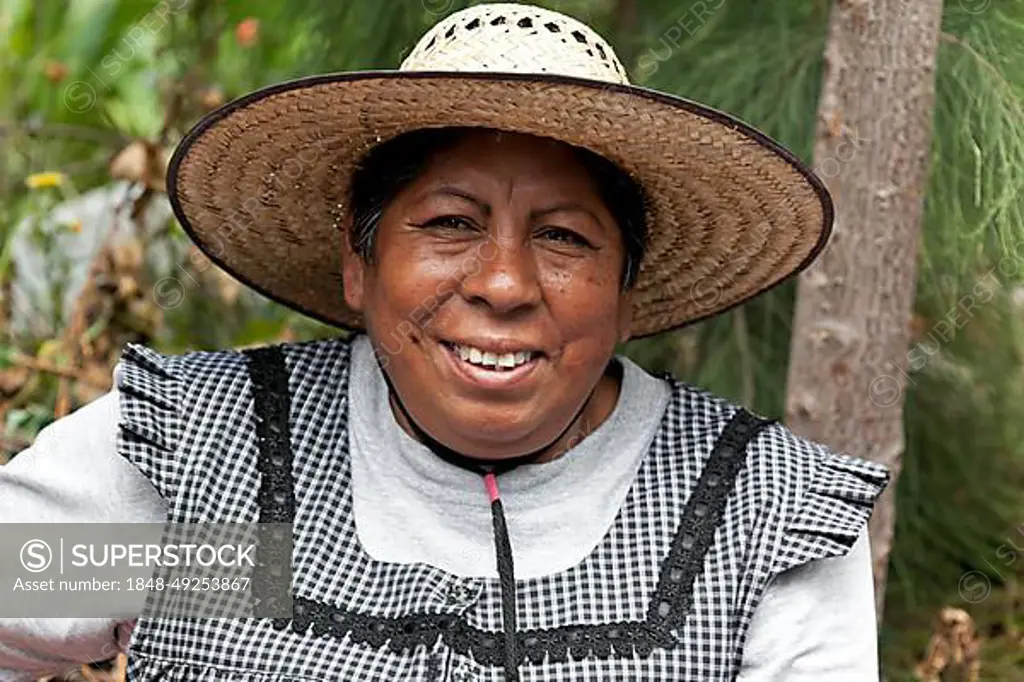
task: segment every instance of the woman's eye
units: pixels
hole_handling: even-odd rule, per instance
[[[422,224],[421,227],[439,228],[449,230],[474,230],[475,226],[467,219],[459,216],[440,216],[429,220]]]
[[[540,233],[540,237],[565,244],[577,246],[587,247],[591,246],[590,242],[574,231],[563,228],[547,228]]]

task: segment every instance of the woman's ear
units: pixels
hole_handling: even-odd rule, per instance
[[[352,225],[351,215],[347,215],[340,226],[343,236],[342,266],[343,270],[343,286],[345,303],[356,312],[362,313],[365,305],[365,281],[367,265],[362,256],[356,253],[351,245]]]

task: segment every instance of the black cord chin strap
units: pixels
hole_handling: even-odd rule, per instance
[[[456,466],[482,475],[491,502],[492,522],[502,600],[502,615],[505,650],[504,672],[505,682],[519,682],[518,665],[519,659],[517,635],[515,581],[513,557],[507,525],[496,477],[522,464],[533,462],[546,452],[566,434],[577,422],[593,394],[593,390],[564,430],[546,446],[525,455],[493,462],[488,462],[463,455],[442,444],[427,433],[416,421],[405,407],[386,372],[381,367],[381,372],[388,386],[390,397],[403,415],[418,439],[440,458]]]

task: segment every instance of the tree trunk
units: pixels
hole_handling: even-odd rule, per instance
[[[786,422],[794,432],[843,452],[890,466],[894,478],[877,506],[870,525],[878,613],[881,618],[888,561],[894,525],[894,495],[904,443],[902,415],[910,319],[914,300],[917,249],[926,183],[934,103],[934,74],[942,11],[942,0],[838,0],[831,13],[814,156],[815,168],[832,193],[836,206],[836,231],[822,256],[799,278],[786,403]]]

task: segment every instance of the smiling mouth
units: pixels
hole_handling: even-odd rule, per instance
[[[509,352],[494,352],[468,345],[441,340],[441,343],[462,363],[471,367],[498,373],[512,372],[523,367],[531,364],[544,354],[539,351],[532,351],[528,350]]]

